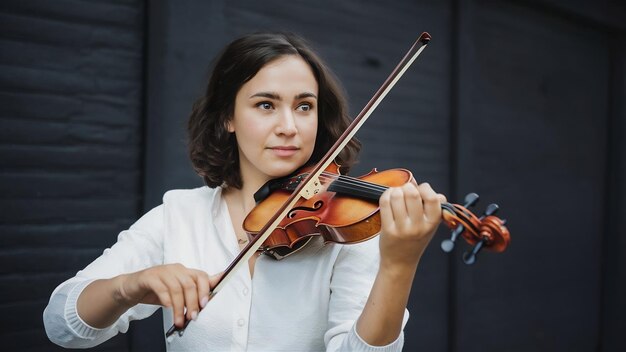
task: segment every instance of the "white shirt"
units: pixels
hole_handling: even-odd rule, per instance
[[[312,350],[377,351],[400,351],[403,345],[403,333],[392,343],[386,346],[370,346],[357,335],[354,325],[366,302],[378,270],[379,258],[377,238],[354,245],[323,244],[322,238],[315,238],[302,250],[280,261],[264,256],[257,258],[253,280],[246,264],[242,268],[187,327],[183,336],[166,343],[168,351],[308,351]],[[187,267],[202,270],[212,275],[222,272],[240,251],[226,204],[221,195],[221,188],[202,187],[191,190],[177,190],[166,192],[163,204],[149,211],[127,230],[120,233],[117,243],[74,277],[59,285],[54,291],[44,312],[44,322],[48,336],[54,343],[67,347],[90,347],[100,344],[120,332],[125,333],[131,320],[147,318],[161,306],[140,304],[128,310],[110,327],[103,329],[92,328],[80,319],[76,310],[76,302],[84,287],[95,279],[108,278],[162,264],[181,263]],[[172,325],[172,311],[164,308],[164,331]],[[404,324],[409,317],[406,310]]]

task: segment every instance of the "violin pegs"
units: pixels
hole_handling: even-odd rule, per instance
[[[447,253],[451,252],[454,248],[455,244],[455,242],[458,237],[464,230],[463,226],[459,224],[452,232],[451,237],[450,239],[446,239],[441,242],[441,247],[443,251]]]
[[[463,258],[464,263],[468,265],[471,265],[475,263],[477,255],[485,244],[486,240],[485,237],[478,242],[474,246],[471,251],[468,251],[464,253]]]
[[[471,265],[475,263],[476,259],[476,255],[472,254],[469,252],[465,252],[463,256],[463,260],[466,265]]]
[[[455,242],[449,239],[446,239],[441,242],[441,247],[443,251],[447,253],[451,252],[454,248]]]
[[[487,216],[489,216],[494,214],[499,211],[499,207],[497,204],[493,203],[488,205],[481,219]]]
[[[501,219],[501,224],[504,225],[508,222],[507,221],[506,219]]]
[[[479,198],[479,195],[475,193],[470,193],[465,196],[465,200],[464,207],[467,208],[474,205],[478,202]]]

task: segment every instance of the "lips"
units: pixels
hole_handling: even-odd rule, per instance
[[[272,150],[275,155],[281,157],[286,157],[294,155],[300,149],[294,146],[275,146],[268,149]]]
[[[298,148],[294,146],[274,146],[276,147],[272,147],[269,149],[278,150],[297,150]]]

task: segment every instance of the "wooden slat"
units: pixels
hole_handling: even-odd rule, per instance
[[[54,198],[91,197],[95,198],[112,197],[125,197],[129,194],[136,194],[140,191],[138,183],[128,183],[128,179],[138,178],[140,173],[136,170],[122,171],[109,171],[105,170],[101,172],[86,172],[82,173],[62,172],[49,172],[37,174],[29,172],[12,172],[0,173],[0,193],[4,199],[9,198]]]
[[[491,201],[501,205],[500,216],[507,219],[512,235],[510,250],[502,254],[483,253],[475,267],[458,265],[458,330],[457,351],[591,351],[596,349],[599,335],[600,273],[606,158],[608,70],[586,70],[591,67],[608,67],[607,33],[514,4],[480,2],[472,8],[468,5],[461,41],[465,43],[462,83],[461,130],[460,191],[477,191],[483,198],[478,213]]]
[[[117,234],[122,230],[128,228],[135,220],[133,217],[126,219],[108,219],[102,222],[75,222],[66,223],[62,222],[56,223],[48,222],[40,224],[26,224],[22,223],[13,225],[5,224],[0,224],[0,248],[20,248],[26,246],[32,248],[47,248],[60,249],[69,247],[78,249],[91,248],[104,248],[109,245],[117,238]]]
[[[42,313],[52,291],[61,282],[69,278],[113,244],[119,232],[129,226],[138,217],[143,189],[141,182],[142,172],[143,16],[144,4],[140,1],[108,1],[90,2],[63,0],[51,2],[50,1],[4,1],[0,3],[0,189],[0,314],[8,318],[0,331],[4,350],[19,351],[61,350],[47,340],[42,324]],[[128,351],[128,334],[99,346],[96,351]]]

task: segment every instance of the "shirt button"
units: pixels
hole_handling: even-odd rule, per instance
[[[242,327],[243,325],[244,327],[245,321],[244,319],[243,319],[239,319],[237,322],[238,326]]]
[[[246,296],[249,292],[248,288],[246,286],[242,291],[243,295]]]

